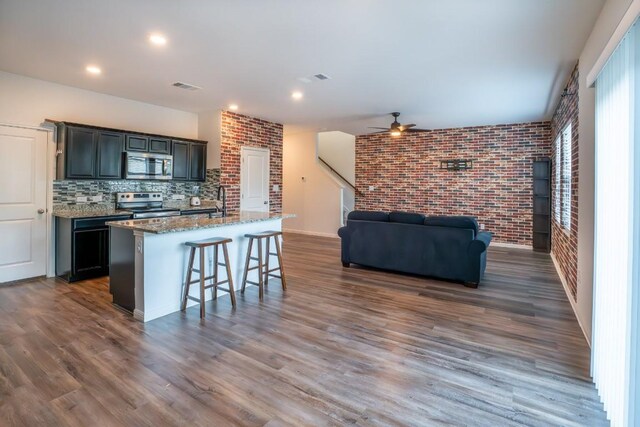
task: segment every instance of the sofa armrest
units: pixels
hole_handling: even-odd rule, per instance
[[[348,266],[350,262],[350,256],[349,252],[350,240],[352,230],[347,227],[348,226],[344,226],[338,229],[338,234],[341,239],[341,261],[344,266]]]
[[[470,250],[479,254],[485,251],[489,246],[492,239],[492,234],[488,232],[481,232],[476,235],[476,239],[472,241],[470,245]]]
[[[477,234],[475,239],[470,242],[468,250],[469,257],[468,274],[465,286],[476,287],[479,283],[484,274],[486,266],[486,259],[487,257],[486,252],[492,239],[492,234],[488,232],[481,232]]]

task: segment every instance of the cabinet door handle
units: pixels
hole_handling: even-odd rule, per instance
[[[38,209],[37,212],[38,214],[42,214],[46,211],[43,209]]]

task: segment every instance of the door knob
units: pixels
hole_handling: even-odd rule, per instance
[[[38,209],[37,212],[38,214],[42,214],[46,211],[43,209]]]
[[[269,202],[268,201],[264,201],[264,203],[266,206]]]

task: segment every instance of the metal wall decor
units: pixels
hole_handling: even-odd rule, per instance
[[[473,164],[473,160],[469,159],[452,159],[450,160],[441,160],[440,164],[440,168],[443,169],[456,171],[461,170],[472,169]]]

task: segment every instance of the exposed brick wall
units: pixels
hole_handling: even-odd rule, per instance
[[[572,123],[572,168],[571,191],[571,224],[568,232],[553,219],[552,224],[552,251],[575,300],[577,295],[577,267],[578,211],[578,179],[579,173],[578,168],[579,162],[578,103],[579,73],[577,63],[566,86],[567,93],[574,94],[561,98],[551,122],[551,136],[553,169],[552,190],[556,188],[557,178],[555,174],[555,140],[557,136],[565,128],[568,123]]]
[[[283,182],[282,171],[283,125],[230,112],[222,111],[221,127],[221,163],[220,184],[227,187],[227,206],[230,211],[240,210],[240,198],[241,146],[248,146],[266,148],[270,149],[270,177],[269,181],[270,195],[270,212],[275,213],[282,213],[282,186]],[[273,191],[273,185],[280,185],[280,191]]]
[[[356,209],[377,210],[400,210],[443,215],[474,215],[490,231],[494,233],[494,241],[528,245],[532,245],[532,163],[535,157],[551,155],[550,137],[551,129],[549,122],[531,123],[447,129],[410,133],[394,139],[385,133],[357,136],[356,141],[356,185],[365,195],[356,197]],[[440,161],[448,159],[474,159],[473,170],[449,171],[440,169]],[[368,186],[375,186],[375,191],[369,191]]]

